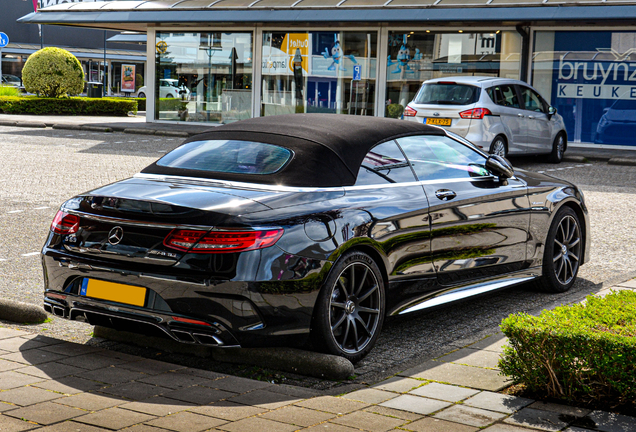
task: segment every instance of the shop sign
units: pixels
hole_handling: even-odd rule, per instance
[[[131,93],[135,91],[135,65],[122,65],[121,82],[121,91],[124,92]]]
[[[262,70],[264,74],[285,74],[290,75],[298,72],[298,65],[304,76],[310,74],[310,63],[311,35],[308,33],[289,33],[284,36],[280,49],[276,48],[270,48],[266,58],[265,55],[262,64]],[[267,50],[268,46],[263,48]]]
[[[39,9],[61,4],[70,3],[94,2],[101,1],[105,1],[103,0],[38,0],[39,2]]]

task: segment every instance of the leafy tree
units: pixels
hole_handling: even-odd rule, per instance
[[[84,73],[81,64],[75,56],[69,52],[63,49],[54,47],[46,47],[32,54],[28,59],[23,69],[22,74],[23,83],[27,92],[54,98],[76,95],[82,92],[84,87]]]

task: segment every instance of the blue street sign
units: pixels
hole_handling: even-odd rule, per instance
[[[4,32],[0,32],[0,48],[6,47],[7,46],[9,42],[9,38]]]
[[[354,65],[353,68],[353,80],[356,81],[360,81],[361,79],[361,65]]]

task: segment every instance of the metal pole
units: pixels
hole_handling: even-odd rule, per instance
[[[40,24],[38,24],[39,29],[40,41],[41,49],[43,49],[43,32],[42,25]]]
[[[2,48],[0,48],[0,86],[3,83],[2,78]]]
[[[104,67],[103,82],[103,96],[106,96],[107,82],[106,76],[107,70],[107,32],[108,31],[104,30],[104,64],[103,69]]]

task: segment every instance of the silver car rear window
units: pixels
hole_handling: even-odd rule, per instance
[[[166,155],[157,161],[157,165],[166,167],[225,173],[248,174],[257,174],[262,175],[275,173],[283,167],[292,157],[292,152],[285,148],[270,144],[249,141],[233,140],[206,140],[204,141],[195,141],[184,144]]]
[[[420,104],[451,105],[467,105],[476,103],[479,99],[480,93],[480,88],[471,85],[459,84],[452,82],[439,82],[435,83],[423,84],[415,98],[413,103]]]

